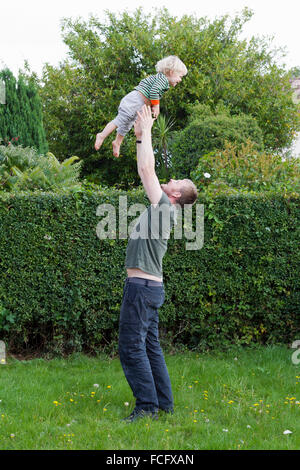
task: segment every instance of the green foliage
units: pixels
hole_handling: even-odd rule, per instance
[[[178,131],[173,139],[170,150],[172,155],[172,172],[178,178],[190,177],[191,172],[196,169],[199,161],[206,154],[214,150],[224,148],[226,141],[234,143],[240,146],[250,138],[256,144],[256,148],[263,149],[263,138],[262,133],[255,119],[248,115],[243,115],[231,116],[224,113],[214,115],[201,106],[196,105],[195,110],[195,117],[185,129]]]
[[[166,93],[161,102],[161,113],[175,121],[177,130],[185,128],[189,119],[189,106],[195,102],[204,103],[214,112],[221,99],[231,115],[247,114],[254,118],[262,132],[265,148],[284,148],[291,144],[295,132],[299,127],[299,118],[296,105],[292,101],[292,92],[288,73],[274,62],[278,55],[268,40],[253,38],[249,43],[239,38],[245,24],[253,14],[246,9],[234,18],[223,16],[212,21],[192,15],[185,15],[180,18],[172,16],[165,8],[149,16],[140,8],[131,14],[125,11],[118,15],[107,11],[105,21],[90,16],[89,21],[65,19],[63,23],[63,39],[69,50],[70,59],[56,67],[45,65],[40,91],[43,104],[44,120],[51,152],[64,157],[75,154],[84,160],[83,176],[97,170],[97,180],[107,184],[114,182],[126,188],[132,184],[138,184],[134,162],[135,156],[133,132],[128,135],[129,144],[121,147],[122,168],[112,154],[111,142],[114,136],[109,136],[97,154],[94,149],[95,136],[116,114],[120,99],[135,87],[142,78],[155,72],[155,63],[164,56],[172,54],[178,55],[188,67],[188,73],[180,84]]]
[[[35,147],[41,154],[48,150],[43,124],[41,103],[35,80],[26,77],[20,73],[17,81],[11,72],[7,69],[0,71],[0,79],[5,83],[5,104],[0,105],[0,140],[9,145],[13,140],[15,144],[31,147]]]
[[[205,194],[210,195],[216,195],[220,193],[236,194],[240,191],[247,192],[265,192],[272,191],[282,195],[287,194],[294,196],[300,195],[300,161],[296,158],[283,158],[279,155],[273,155],[259,150],[249,141],[240,147],[229,143],[225,143],[225,149],[221,151],[212,152],[200,158],[199,163],[196,169],[192,174],[192,178]]]
[[[0,146],[0,190],[5,191],[40,190],[44,190],[75,189],[80,187],[79,177],[81,162],[73,163],[80,158],[75,156],[71,157],[60,163],[52,153],[49,153],[45,156],[39,155],[34,148],[11,145],[7,146]]]
[[[96,212],[99,204],[110,203],[116,210],[117,230],[118,226],[119,195],[128,196],[128,208],[134,203],[147,203],[144,193],[139,190],[129,192],[101,189],[97,192],[87,189],[71,193],[0,193],[0,302],[1,308],[0,333],[11,351],[29,350],[62,353],[82,350],[92,352],[114,347],[117,342],[119,313],[122,299],[123,283],[126,276],[124,265],[127,240],[117,239],[99,240],[95,231],[100,219]],[[205,225],[204,244],[202,250],[186,251],[186,239],[179,240],[171,237],[164,260],[165,302],[160,311],[161,334],[170,344],[205,350],[232,344],[275,343],[287,343],[293,341],[299,331],[300,280],[299,237],[299,197],[266,194],[221,196],[212,199],[200,195],[198,202],[204,204]]]
[[[300,68],[299,66],[297,67],[293,67],[290,71],[291,77],[294,78],[299,78],[300,76]]]
[[[164,178],[165,180],[169,179],[170,156],[168,147],[169,147],[170,136],[171,130],[175,123],[175,121],[161,114],[160,114],[156,120],[153,129],[153,139],[152,137],[153,146],[155,149],[155,157],[156,169],[158,176]]]

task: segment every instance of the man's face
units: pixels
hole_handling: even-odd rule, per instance
[[[178,195],[178,191],[179,193],[183,182],[183,180],[178,180],[170,179],[170,180],[168,183],[162,184],[161,185],[162,190],[169,196],[176,195]]]

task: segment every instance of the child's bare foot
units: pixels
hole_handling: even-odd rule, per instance
[[[112,144],[113,150],[113,154],[115,157],[119,157],[120,145],[115,141],[113,141]]]
[[[95,144],[94,146],[96,150],[100,150],[99,149],[101,146],[104,140],[104,138],[103,138],[101,133],[99,133],[96,135],[96,139]]]

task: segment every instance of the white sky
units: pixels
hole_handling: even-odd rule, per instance
[[[274,36],[273,46],[286,47],[288,54],[284,61],[287,67],[300,66],[299,32],[300,14],[300,0],[170,0],[111,0],[105,3],[100,0],[54,0],[50,1],[38,0],[2,0],[0,4],[0,69],[7,65],[16,76],[19,68],[23,68],[24,60],[28,61],[31,69],[40,75],[45,62],[56,65],[67,56],[67,48],[62,41],[60,25],[61,18],[66,17],[76,18],[80,16],[86,20],[92,14],[103,20],[105,8],[116,13],[126,10],[130,12],[141,5],[147,13],[154,12],[154,8],[166,7],[170,13],[179,17],[185,14],[194,14],[198,17],[205,16],[211,19],[227,13],[233,15],[240,12],[246,6],[254,10],[254,15],[244,28],[243,37],[260,36]]]

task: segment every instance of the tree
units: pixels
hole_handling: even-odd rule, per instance
[[[263,134],[257,123],[256,119],[249,115],[244,114],[236,115],[232,115],[220,105],[214,115],[207,106],[198,104],[190,107],[191,113],[191,122],[182,130],[175,133],[170,148],[171,155],[172,173],[176,178],[190,177],[190,173],[197,168],[199,160],[206,154],[215,150],[221,150],[225,148],[226,142],[230,142],[240,147],[244,142],[245,144],[249,138],[253,143],[258,151],[263,149]]]
[[[292,79],[296,78],[300,78],[300,66],[296,66],[298,67],[293,67],[290,71],[291,77]]]
[[[132,132],[127,136],[121,159],[117,161],[112,157],[111,144],[113,136],[105,141],[100,152],[95,153],[94,146],[95,135],[110,120],[115,117],[119,103],[124,94],[132,90],[144,76],[155,72],[155,63],[164,56],[172,54],[178,55],[188,67],[188,74],[178,86],[165,94],[161,103],[161,112],[175,121],[174,130],[184,129],[189,119],[189,106],[195,102],[206,103],[213,113],[221,99],[231,115],[248,114],[255,118],[259,127],[262,131],[265,148],[272,149],[285,148],[291,144],[295,132],[299,127],[299,118],[296,107],[291,100],[292,92],[288,74],[285,69],[277,65],[275,61],[280,52],[272,49],[270,40],[253,38],[249,42],[238,39],[243,27],[253,14],[246,8],[241,14],[231,18],[227,15],[212,21],[192,15],[185,15],[180,18],[174,17],[165,9],[158,10],[155,15],[145,15],[140,7],[132,14],[124,12],[117,15],[107,11],[105,22],[91,16],[89,21],[64,19],[62,29],[64,41],[69,48],[70,60],[64,62],[57,67],[46,66],[41,84],[45,126],[51,150],[56,154],[64,156],[71,154],[79,155],[85,162],[85,170],[92,171],[96,166],[99,175],[109,184],[113,181],[127,185],[120,166],[133,185],[136,181],[134,136]]]
[[[42,109],[41,103],[37,88],[34,84],[32,80],[26,80],[24,75],[20,74],[17,81],[10,70],[6,69],[0,72],[0,80],[3,79],[5,86],[5,93],[6,97],[5,104],[0,105],[0,139],[5,143],[11,142],[12,140],[20,145],[35,147],[41,154],[48,150],[43,122]]]

